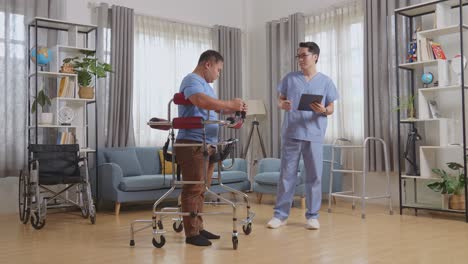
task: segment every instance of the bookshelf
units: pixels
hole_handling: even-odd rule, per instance
[[[468,215],[466,208],[468,201],[465,194],[465,210],[452,209],[447,206],[447,197],[430,189],[427,185],[441,180],[440,176],[434,173],[433,169],[442,169],[452,174],[458,175],[446,165],[450,162],[466,164],[466,139],[467,109],[465,109],[465,93],[467,89],[465,78],[466,69],[461,58],[456,60],[457,56],[463,58],[468,43],[466,39],[468,27],[464,22],[468,17],[468,0],[440,0],[431,1],[396,9],[394,18],[396,54],[396,77],[397,97],[404,94],[415,95],[416,118],[407,118],[406,114],[402,111],[398,113],[398,143],[400,156],[399,163],[399,178],[400,214],[407,208],[415,211],[424,210],[464,214],[467,223]],[[419,173],[415,175],[408,175],[407,167],[410,163],[405,160],[406,146],[402,140],[401,133],[416,131],[423,131],[423,138],[416,144],[407,146],[412,149]],[[417,61],[407,62],[407,51],[410,41],[417,41]],[[434,83],[423,85],[421,80],[422,74],[430,72],[439,83],[437,86]],[[467,194],[466,168],[462,168],[465,178],[464,193]],[[400,78],[406,73],[409,77],[408,81],[402,82]],[[407,38],[407,43],[399,43],[402,39]],[[446,58],[441,57],[440,48],[443,52]]]
[[[97,26],[92,25],[80,24],[46,18],[35,17],[27,25],[28,49],[27,60],[29,61],[27,77],[28,81],[28,144],[78,144],[80,148],[80,155],[88,158],[88,165],[90,170],[94,170],[93,174],[97,177],[96,156],[87,157],[91,154],[95,155],[97,151],[97,111],[96,98],[80,98],[78,91],[78,75],[71,71],[62,71],[63,59],[81,56],[80,51],[94,51],[97,46]],[[32,48],[40,49],[39,47],[47,48],[49,60],[47,64],[39,65],[37,57],[33,60],[30,55]],[[37,106],[36,112],[32,113],[31,109],[35,100],[41,91],[45,93],[51,104],[43,107]],[[51,35],[57,36],[57,43],[53,45],[48,45],[47,38]],[[43,112],[51,118],[44,123]],[[95,77],[92,83],[95,90],[97,83]]]

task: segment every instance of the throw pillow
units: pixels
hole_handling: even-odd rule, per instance
[[[163,150],[159,150],[159,155],[161,166],[161,173],[163,173],[167,175],[170,174],[172,174],[172,162],[170,161],[166,161],[164,157]],[[175,166],[176,170],[177,168],[177,164]]]

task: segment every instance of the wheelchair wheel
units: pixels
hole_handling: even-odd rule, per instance
[[[35,211],[33,215],[31,215],[31,224],[33,227],[34,228],[38,230],[42,229],[45,225],[46,221],[45,219],[40,220],[40,217],[38,213],[36,212]]]
[[[27,224],[29,220],[30,214],[30,208],[28,203],[29,201],[28,187],[29,185],[29,179],[26,174],[27,173],[23,173],[23,170],[20,171],[19,182],[19,194],[18,198],[19,212],[20,221],[24,224]]]
[[[81,184],[80,188],[81,190],[81,194],[80,192],[81,198],[81,213],[82,217],[86,219],[87,218],[90,216],[89,204],[89,200],[86,186],[85,184]]]
[[[95,224],[96,222],[96,213],[95,206],[93,205],[91,205],[91,207],[89,211],[89,215],[91,223],[91,224]]]

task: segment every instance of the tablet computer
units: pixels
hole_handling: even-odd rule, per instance
[[[314,102],[322,103],[321,102],[323,98],[323,95],[307,94],[302,94],[298,107],[298,110],[305,111],[313,111],[309,105]]]

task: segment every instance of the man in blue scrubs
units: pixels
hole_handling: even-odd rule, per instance
[[[323,141],[327,125],[327,116],[334,113],[334,102],[339,96],[336,88],[332,80],[324,74],[317,72],[316,65],[318,61],[320,50],[317,44],[313,42],[302,42],[299,46],[296,57],[302,71],[292,72],[284,77],[278,87],[279,96],[278,106],[285,111],[282,131],[281,169],[273,218],[266,224],[270,228],[278,228],[286,224],[290,211],[298,175],[298,165],[302,153],[305,169],[305,190],[307,210],[305,216],[307,229],[319,229],[320,225],[318,219],[322,193],[321,188],[322,165],[323,159]],[[314,94],[323,96],[322,101],[309,104],[311,111],[302,111],[297,109],[302,94]]]
[[[180,91],[193,105],[179,105],[178,108],[179,117],[191,117],[196,116],[203,117],[204,120],[218,120],[217,112],[222,111],[224,115],[238,111],[247,111],[247,106],[242,99],[238,98],[230,100],[218,100],[213,88],[208,84],[214,82],[218,78],[223,66],[223,57],[217,51],[211,50],[207,50],[201,54],[198,64],[193,72],[187,75],[183,80],[180,86]],[[182,212],[190,212],[191,216],[183,216],[183,220],[186,239],[186,243],[198,246],[207,246],[211,245],[210,239],[219,239],[220,237],[204,229],[202,217],[197,214],[202,212],[203,208],[205,188],[205,184],[186,184],[182,185],[181,200]],[[203,147],[199,146],[183,146],[175,148],[176,159],[181,169],[182,176],[184,181],[203,181],[205,174],[204,167],[207,167],[207,184],[210,185],[211,180],[214,169],[214,164],[207,161],[203,154]],[[177,136],[176,143],[198,144],[203,142],[204,137],[204,133],[203,129],[180,129]],[[218,124],[205,125],[206,144],[213,144],[218,142]],[[213,148],[208,148],[209,155],[213,154]]]

